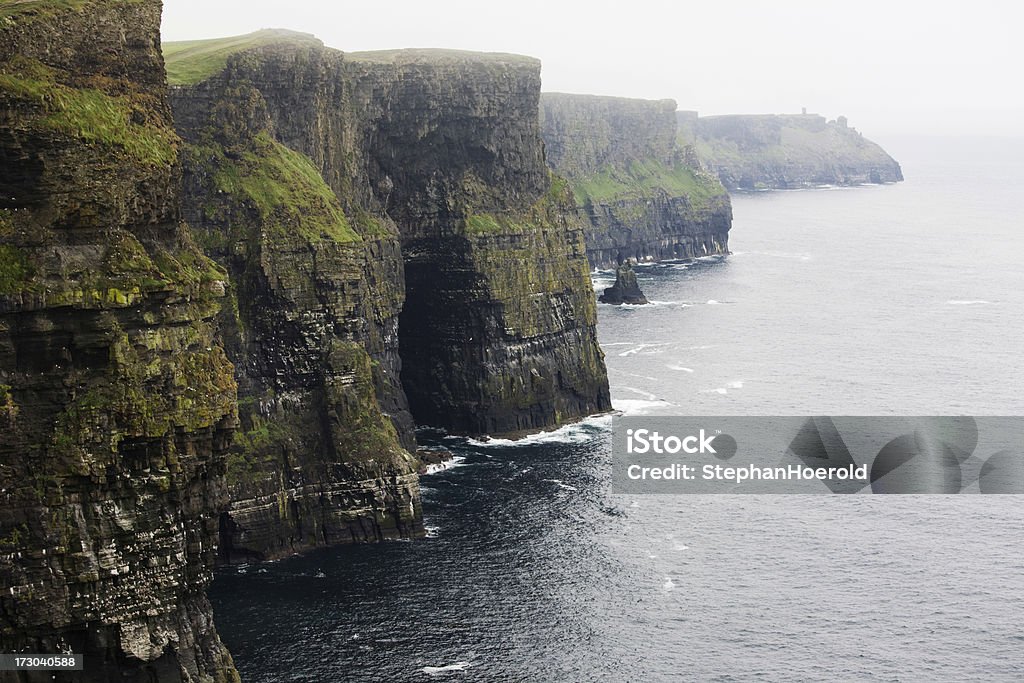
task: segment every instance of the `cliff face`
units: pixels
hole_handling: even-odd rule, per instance
[[[225,561],[278,557],[317,545],[413,537],[423,533],[414,460],[407,449],[415,447],[412,418],[400,382],[397,317],[404,300],[404,277],[397,231],[376,205],[358,162],[354,119],[340,52],[325,49],[311,37],[281,32],[261,32],[245,39],[237,54],[224,55],[225,40],[188,44],[184,53],[169,45],[169,69],[173,75],[219,51],[225,63],[196,83],[177,86],[171,91],[177,126],[189,144],[186,156],[186,212],[205,251],[230,272],[232,306],[220,319],[220,329],[238,373],[241,427],[227,473],[233,503],[222,524],[221,553]]]
[[[166,46],[176,124],[189,145],[186,160],[187,213],[205,250],[231,273],[231,310],[222,317],[220,329],[237,368],[242,426],[228,471],[233,504],[221,527],[224,558],[272,557],[320,544],[422,535],[414,462],[405,449],[414,448],[413,419],[461,433],[510,433],[552,426],[610,408],[580,227],[563,183],[551,183],[536,124],[540,64],[527,58],[425,51],[350,56],[324,47],[309,36],[266,30],[246,37]]]
[[[577,204],[587,223],[586,242],[589,261],[597,267],[612,267],[626,259],[649,260],[677,259],[727,253],[732,214],[728,195],[716,178],[700,171],[694,159],[677,145],[676,104],[671,100],[654,101],[553,93],[543,93],[541,100],[541,121],[550,167],[569,180]]]
[[[704,166],[717,174],[728,189],[779,189],[809,187],[828,184],[841,185],[903,181],[900,165],[879,146],[848,126],[843,116],[832,122],[819,115],[739,115],[698,117],[692,112],[680,112],[680,130],[686,135],[684,142],[694,145],[695,152]]]
[[[548,428],[610,408],[606,371],[596,337],[596,311],[588,276],[582,228],[564,182],[551,176],[545,165],[537,115],[541,69],[537,60],[509,55],[412,50],[348,55],[345,69],[352,83],[354,109],[362,113],[368,177],[386,211],[399,224],[406,267],[407,301],[399,324],[404,386],[417,421],[465,434],[505,434]]]
[[[58,681],[230,681],[238,677],[215,631],[204,592],[214,559],[218,509],[224,504],[224,459],[236,423],[233,369],[214,337],[213,319],[223,298],[225,274],[199,252],[179,216],[179,141],[172,128],[159,41],[160,3],[135,1],[6,3],[0,10],[0,606],[0,650],[7,652],[82,652],[86,672],[56,675]],[[7,672],[2,680],[53,680],[49,671],[24,675]]]

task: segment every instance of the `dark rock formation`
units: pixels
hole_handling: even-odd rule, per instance
[[[853,185],[869,183],[888,183],[904,180],[900,166],[879,146],[848,126],[844,116],[830,122],[820,115],[738,115],[699,117],[693,112],[679,112],[681,142],[692,145],[702,165],[717,174],[728,189],[736,190],[803,188],[824,185]]]
[[[715,176],[700,171],[695,160],[677,145],[676,104],[671,100],[654,101],[552,93],[544,93],[541,99],[541,118],[549,166],[568,179],[580,210],[587,222],[586,239],[588,258],[595,267],[611,267],[631,257],[639,261],[681,259],[728,253],[728,235],[732,218],[729,197]]]
[[[364,113],[368,173],[382,203],[400,228],[406,265],[407,300],[400,322],[403,384],[417,421],[465,434],[510,434],[548,428],[611,408],[603,356],[596,339],[596,307],[589,282],[582,228],[565,182],[551,176],[545,165],[537,113],[540,93],[540,63],[534,59],[510,55],[408,50],[346,56],[356,110]]]
[[[159,41],[160,3],[125,1],[6,3],[0,12],[0,652],[79,652],[85,655],[84,673],[0,673],[3,681],[235,681],[238,675],[215,630],[204,591],[215,556],[218,511],[225,502],[224,460],[236,422],[233,369],[215,338],[213,325],[228,276],[200,253],[179,217],[179,141],[172,128]]]
[[[238,380],[241,424],[228,472],[232,504],[222,523],[221,556],[227,561],[278,557],[318,545],[422,536],[419,500],[412,420],[400,381],[397,326],[405,292],[398,232],[375,204],[357,161],[356,128],[341,55],[305,35],[263,31],[199,83],[174,87],[172,94],[176,123],[186,142],[186,213],[204,250],[231,273],[230,306],[219,323]],[[197,61],[192,54],[178,54],[168,45],[172,74]]]
[[[643,305],[649,303],[639,286],[632,262],[628,261],[616,268],[616,280],[613,286],[605,289],[603,294],[599,298],[599,302],[616,305],[626,304]]]

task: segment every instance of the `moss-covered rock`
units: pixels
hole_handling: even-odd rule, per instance
[[[0,462],[0,485],[5,495],[0,520],[0,651],[56,652],[66,648],[85,654],[85,670],[75,680],[236,681],[238,676],[214,629],[204,591],[214,559],[218,511],[224,503],[224,466],[236,418],[234,372],[213,332],[225,274],[197,250],[178,214],[180,172],[159,51],[160,2],[51,0],[0,3],[0,208]]]
[[[420,536],[423,532],[414,460],[403,444],[412,442],[411,428],[381,408],[391,388],[381,363],[370,356],[384,353],[385,326],[403,302],[401,274],[381,272],[381,242],[396,240],[382,218],[331,188],[311,157],[282,143],[272,97],[281,94],[267,86],[293,76],[294,63],[279,71],[276,60],[291,54],[310,66],[334,54],[305,46],[285,45],[240,51],[226,59],[222,75],[173,93],[182,133],[191,143],[186,150],[187,213],[205,250],[230,272],[229,301],[220,318],[221,332],[235,366],[240,389],[240,422],[227,472],[232,504],[222,527],[222,558],[226,561],[274,558],[319,545]]]

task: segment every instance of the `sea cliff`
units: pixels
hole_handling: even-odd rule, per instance
[[[585,224],[588,259],[596,267],[613,267],[631,257],[637,261],[683,259],[727,253],[732,216],[729,196],[715,176],[701,170],[695,159],[677,144],[676,102],[669,100],[646,100],[553,93],[544,93],[541,99],[541,118],[549,165],[557,173],[567,178]]]
[[[221,335],[237,373],[241,425],[227,472],[232,504],[221,523],[221,558],[229,562],[279,557],[320,545],[422,536],[413,423],[400,379],[398,317],[406,295],[398,232],[373,201],[356,158],[355,133],[341,53],[327,49],[309,35],[266,30],[253,36],[166,46],[176,124],[185,142],[185,212],[204,251],[230,272],[229,303],[219,320]],[[212,55],[224,58],[206,73]]]
[[[848,185],[888,183],[904,180],[900,165],[879,146],[848,125],[844,116],[831,121],[814,114],[784,115],[735,115],[700,117],[694,112],[678,112],[681,145],[691,147],[703,166],[717,175],[729,190],[790,189],[829,185]]]
[[[223,301],[227,274],[201,253],[180,216],[180,141],[173,130],[160,49],[160,3],[124,1],[3,3],[0,15],[0,652],[72,652],[85,654],[84,673],[0,673],[0,680],[149,681],[233,681],[238,676],[213,627],[205,591],[215,558],[219,509],[225,502],[224,465],[236,423],[235,379],[212,323]]]

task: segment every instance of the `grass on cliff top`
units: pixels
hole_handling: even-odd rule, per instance
[[[699,174],[692,169],[682,166],[668,166],[656,161],[635,161],[628,169],[607,168],[596,174],[575,183],[573,188],[578,204],[582,206],[588,203],[606,203],[618,200],[648,197],[651,193],[661,191],[673,196],[686,196],[694,204],[701,204],[726,193],[717,178]]]
[[[322,42],[312,35],[279,29],[265,29],[245,35],[193,41],[169,42],[162,44],[169,84],[174,85],[188,85],[200,82],[220,72],[226,67],[228,59],[233,55],[247,50],[274,44],[289,44],[322,47]]]
[[[29,20],[53,15],[59,12],[72,10],[81,11],[96,4],[100,0],[0,0],[0,29],[24,20]],[[102,4],[107,5],[121,4],[126,5],[138,5],[147,0],[102,0]]]
[[[5,96],[39,105],[43,112],[31,122],[42,130],[57,131],[90,143],[119,147],[136,160],[154,166],[174,163],[177,157],[177,136],[167,124],[151,122],[147,114],[157,104],[144,95],[135,94],[111,95],[94,88],[74,88],[58,83],[59,73],[36,60],[17,57],[0,67],[0,100]]]
[[[487,52],[437,48],[406,48],[400,49],[353,52],[346,52],[345,57],[348,61],[385,64],[430,62],[443,63],[506,63],[539,64],[539,60],[533,57],[511,53]]]
[[[361,239],[347,220],[337,197],[308,158],[274,140],[268,134],[261,134],[256,139],[253,147],[243,153],[239,159],[228,158],[219,148],[207,149],[218,160],[213,182],[219,191],[247,199],[260,215],[271,236],[285,238],[296,234],[312,242],[327,238],[339,243],[357,242]]]

